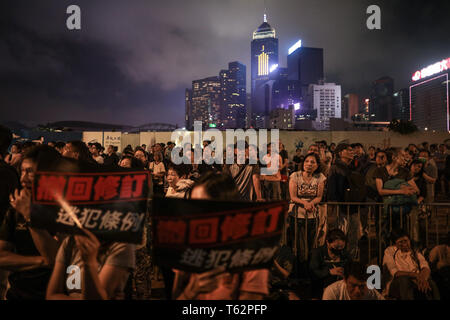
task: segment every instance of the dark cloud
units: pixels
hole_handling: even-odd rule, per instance
[[[190,87],[192,80],[218,74],[231,61],[241,61],[247,65],[248,81],[250,74],[250,44],[252,32],[261,24],[264,7],[264,0],[171,0],[159,1],[137,0],[80,0],[74,1],[56,0],[25,1],[21,0],[5,0],[0,6],[0,111],[2,119],[42,122],[62,120],[93,120],[134,125],[151,122],[184,123],[184,88]],[[450,55],[450,44],[448,40],[450,1],[389,0],[266,0],[270,24],[276,28],[280,44],[281,65],[286,66],[287,49],[300,37],[305,46],[325,48],[325,68],[327,80],[341,84],[344,92],[368,93],[371,81],[387,74],[395,79],[397,89],[407,86],[412,73],[416,70]],[[82,13],[82,31],[69,31],[66,27],[66,7],[72,4],[80,5]],[[372,4],[380,5],[382,12],[382,30],[370,31],[366,28],[366,8]]]

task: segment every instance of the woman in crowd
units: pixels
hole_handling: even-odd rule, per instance
[[[141,162],[145,168],[148,168],[148,161],[147,156],[145,152],[142,148],[138,147],[137,147],[135,152],[134,153],[134,157],[140,161],[142,161]]]
[[[144,166],[142,162],[136,158],[132,156],[128,155],[124,155],[126,156],[123,156],[119,163],[119,166],[122,167],[127,168],[144,169]]]
[[[188,176],[190,170],[189,165],[182,164],[178,165],[170,164],[167,175],[168,189],[165,196],[167,197],[184,198],[188,198],[193,185],[194,181],[187,179],[187,174]]]
[[[174,270],[176,275],[174,284],[172,298],[180,300],[233,300],[237,299],[244,300],[258,300],[263,298],[269,293],[268,288],[268,280],[269,274],[268,269],[247,271],[242,273],[229,274],[222,268],[218,268],[201,274],[189,273],[178,270]],[[192,199],[231,201],[239,200],[240,196],[234,181],[231,176],[223,174],[217,174],[211,172],[202,177],[195,185],[191,194]]]
[[[289,210],[289,227],[291,239],[298,239],[297,242],[293,241],[292,246],[301,263],[309,260],[309,253],[311,249],[315,245],[317,234],[319,212],[319,208],[318,204],[321,202],[326,178],[320,171],[320,161],[319,156],[315,153],[308,153],[305,157],[301,170],[294,173],[290,176],[289,189],[290,193],[291,203]]]

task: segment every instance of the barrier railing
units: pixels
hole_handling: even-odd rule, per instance
[[[398,227],[407,230],[414,245],[424,249],[439,245],[447,237],[449,229],[450,203],[430,203],[417,205],[399,204],[387,204],[376,202],[361,202],[357,203],[341,202],[326,202],[318,205],[312,217],[307,221],[303,218],[299,218],[293,213],[288,214],[283,234],[282,242],[292,247],[295,255],[302,260],[308,260],[311,248],[325,244],[326,231],[337,227],[347,234],[347,248],[352,256],[357,259],[371,264],[376,257],[378,265],[381,265],[385,248],[390,245],[389,235],[392,230]]]

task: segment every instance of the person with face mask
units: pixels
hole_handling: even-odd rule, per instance
[[[350,260],[350,256],[346,249],[346,235],[339,229],[334,229],[329,231],[326,237],[326,244],[323,246],[312,250],[309,267],[312,272],[313,288],[313,295],[316,299],[322,297],[322,293],[324,288],[337,281],[343,279],[344,273],[344,265]]]

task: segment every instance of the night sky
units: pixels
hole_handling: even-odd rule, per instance
[[[247,67],[247,88],[250,80],[250,45],[252,32],[263,22],[264,0],[73,0],[2,0],[0,6],[0,121],[18,121],[28,124],[38,124],[56,121],[77,120],[134,125],[152,122],[163,122],[184,126],[184,89],[190,87],[192,80],[216,75],[232,61],[242,61]],[[369,94],[372,80],[387,75],[395,78],[395,90],[407,87],[413,72],[450,56],[450,1],[398,0],[383,1],[349,0],[266,0],[268,23],[277,30],[281,66],[285,67],[288,48],[300,38],[304,46],[324,48],[324,62],[326,81],[341,84],[343,93]],[[374,3],[381,7],[382,29],[374,31],[366,29],[366,7]],[[66,7],[75,3],[81,7],[81,31],[69,31],[66,27]]]

